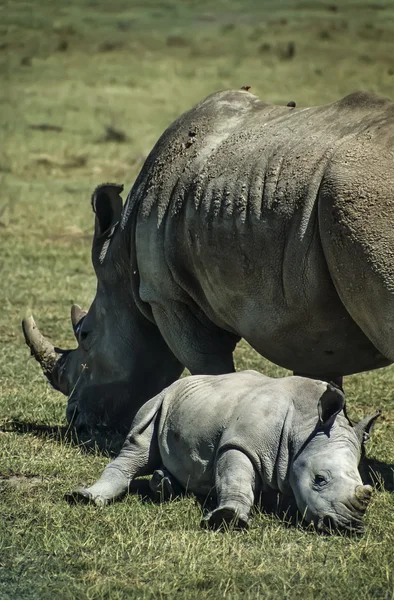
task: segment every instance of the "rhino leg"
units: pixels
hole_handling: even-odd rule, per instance
[[[160,467],[161,461],[158,445],[156,426],[164,394],[160,393],[145,404],[138,412],[133,422],[132,427],[117,458],[106,466],[101,476],[96,483],[87,488],[79,487],[64,496],[69,503],[93,503],[99,506],[103,506],[125,495],[128,491],[131,480],[137,477],[145,475]]]
[[[258,477],[254,466],[248,457],[242,451],[232,448],[221,453],[216,462],[215,485],[218,502],[218,507],[204,517],[201,524],[215,529],[224,524],[230,525],[231,524],[236,528],[241,529],[247,527],[250,511],[253,505],[257,490],[258,481]]]
[[[160,469],[155,470],[149,483],[149,489],[153,492],[155,500],[159,502],[166,502],[180,495],[183,491],[181,486],[168,470],[162,465],[161,465]]]
[[[200,310],[192,311],[188,305],[180,302],[173,302],[167,306],[152,303],[152,309],[155,321],[169,347],[178,360],[189,369],[192,374],[223,374],[235,371],[232,354],[240,337],[219,328],[208,319]]]

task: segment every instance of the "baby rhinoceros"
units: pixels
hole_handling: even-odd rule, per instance
[[[274,379],[251,370],[216,376],[198,375],[178,380],[149,401],[138,411],[119,456],[107,465],[99,480],[89,488],[79,488],[67,495],[69,501],[93,502],[102,506],[126,493],[132,479],[162,469],[174,480],[196,495],[213,495],[218,506],[204,518],[205,524],[214,528],[225,522],[241,527],[246,526],[252,506],[259,496],[270,490],[277,490],[287,495],[294,495],[298,508],[308,523],[313,523],[321,530],[341,529],[348,530],[361,530],[363,516],[373,489],[362,483],[358,470],[362,447],[379,412],[352,426],[346,416],[344,395],[340,390],[324,382],[295,376]]]

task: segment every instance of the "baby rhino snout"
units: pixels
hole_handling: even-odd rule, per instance
[[[349,532],[362,533],[363,529],[363,516],[372,497],[373,488],[368,485],[359,485],[354,489],[354,494],[348,501],[343,504],[338,504],[334,514],[326,514],[319,518],[317,522],[317,530],[328,533],[336,530]]]

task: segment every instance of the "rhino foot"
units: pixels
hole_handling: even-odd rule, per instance
[[[87,489],[81,487],[65,494],[64,499],[70,504],[95,504],[98,506],[105,506],[109,501],[101,496],[94,497]]]
[[[169,501],[175,497],[179,495],[180,492],[177,488],[180,486],[174,485],[176,483],[172,480],[171,475],[167,470],[163,468],[154,471],[149,483],[149,487],[152,492],[154,496],[154,500],[160,502],[164,502]]]
[[[248,522],[249,518],[248,515],[241,513],[233,507],[224,506],[219,508],[218,508],[209,513],[202,519],[201,524],[204,527],[214,529],[227,528],[231,527],[238,530],[246,529],[248,526]]]

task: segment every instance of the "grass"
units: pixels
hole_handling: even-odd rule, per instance
[[[324,104],[357,89],[371,90],[394,98],[394,10],[390,2],[267,1],[239,0],[208,2],[163,0],[139,2],[92,0],[64,2],[0,1],[0,118],[3,143],[0,147],[0,267],[2,278],[0,304],[0,599],[19,599],[228,598],[350,599],[394,598],[394,367],[349,377],[345,381],[350,416],[357,419],[379,407],[384,411],[367,450],[379,484],[366,517],[366,534],[361,538],[323,537],[297,527],[291,527],[275,515],[256,511],[249,533],[215,533],[199,530],[201,510],[192,497],[157,506],[135,495],[103,510],[91,507],[69,507],[61,497],[76,484],[93,482],[109,459],[98,454],[84,454],[80,448],[67,444],[57,432],[64,424],[65,400],[48,387],[23,342],[19,321],[28,306],[33,310],[41,327],[60,345],[72,346],[73,338],[68,315],[72,301],[88,306],[95,293],[95,280],[89,257],[93,223],[89,199],[96,184],[116,180],[129,188],[156,138],[175,117],[214,90],[250,84],[254,93],[272,103]],[[258,368],[271,375],[283,373],[241,342],[236,352],[237,368]]]

